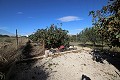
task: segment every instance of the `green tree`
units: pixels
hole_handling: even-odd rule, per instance
[[[76,42],[77,40],[76,39],[76,35],[70,35],[69,37],[71,42]]]
[[[78,40],[84,44],[85,47],[85,43],[89,40],[88,39],[85,32],[87,30],[82,30],[78,35]]]
[[[120,48],[120,0],[111,0],[109,1],[107,6],[102,6],[104,7],[100,10],[94,11],[92,11],[88,14],[92,15],[93,19],[93,21],[92,19],[94,25],[99,28],[98,33],[101,34],[102,38],[108,42],[113,46],[119,46]]]
[[[100,37],[98,33],[97,32],[98,28],[96,27],[89,27],[91,28],[86,28],[79,33],[79,41],[83,42],[84,46],[86,42],[92,42],[94,46],[96,46],[94,45],[98,42],[100,42]]]
[[[48,48],[56,48],[61,46],[62,45],[67,46],[65,47],[69,46],[69,36],[67,35],[68,31],[66,30],[62,30],[61,28],[57,28],[57,26],[53,25],[52,24],[49,28],[43,29],[38,29],[35,33],[30,35],[29,38],[34,41],[39,41],[37,40],[43,39],[45,42],[45,47]]]

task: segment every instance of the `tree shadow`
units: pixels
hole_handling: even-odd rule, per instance
[[[103,63],[103,58],[100,52],[98,51],[91,51],[93,52],[92,57],[93,55],[92,59],[97,62]]]
[[[22,52],[21,59],[24,58],[24,59],[29,58],[38,57],[39,56],[43,56],[44,54],[44,50],[43,49],[39,44],[39,43],[28,42],[25,47],[23,51]]]
[[[94,47],[92,46],[97,47],[102,47],[102,45],[95,44],[97,45],[89,44],[78,44],[79,46],[86,47]]]
[[[38,64],[36,67],[36,63],[38,63],[38,59],[29,59],[27,60],[20,61],[22,60],[18,61],[17,60],[9,70],[6,76],[6,80],[47,80],[48,76],[49,76],[49,72],[45,70],[47,69],[45,69],[43,64],[42,66],[39,62],[40,66]],[[32,57],[30,54],[32,52],[33,48],[33,47],[30,43],[29,41],[26,46],[22,52],[22,59],[26,58],[25,59]]]
[[[9,74],[9,77],[8,75],[6,80],[47,80],[47,79],[49,76],[49,72],[48,72],[44,69],[44,65],[39,66],[35,66],[35,65],[38,60],[27,60],[29,61],[21,62],[17,62],[14,66]]]
[[[91,80],[89,77],[83,74],[81,80]]]
[[[106,60],[108,63],[113,65],[114,66],[120,71],[120,53],[119,52],[115,52],[103,50],[104,51],[98,50],[93,50],[92,53],[93,58],[92,59],[97,62],[104,63],[103,61]]]
[[[29,43],[31,42],[27,42],[27,43],[23,51],[22,52],[21,56],[23,56],[20,58],[28,58],[33,57],[29,54],[33,51],[33,46]]]

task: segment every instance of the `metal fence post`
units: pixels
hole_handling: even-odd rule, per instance
[[[16,44],[17,46],[16,47],[18,50],[18,37],[17,28],[16,31],[16,42],[17,40]]]

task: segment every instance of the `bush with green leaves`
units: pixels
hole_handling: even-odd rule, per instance
[[[120,47],[120,0],[109,0],[108,5],[102,7],[104,8],[100,9],[102,10],[92,11],[88,14],[92,15],[93,19],[93,21],[92,19],[94,25],[99,28],[99,29],[98,33],[101,34],[102,38],[108,42],[113,46],[117,46]]]
[[[69,46],[69,36],[67,35],[68,31],[66,30],[61,29],[63,28],[57,28],[57,26],[53,25],[52,24],[49,28],[43,29],[38,29],[35,33],[30,35],[29,38],[34,41],[44,40],[45,44],[45,47],[48,48],[57,48],[61,46],[61,45],[65,45],[63,46],[67,47]]]
[[[94,45],[99,42],[100,42],[100,38],[101,39],[99,34],[97,32],[98,29],[95,27],[89,27],[91,28],[86,28],[79,33],[78,36],[78,40],[81,42],[83,42],[84,46],[86,42],[92,42],[93,44]]]

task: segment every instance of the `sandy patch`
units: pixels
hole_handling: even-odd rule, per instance
[[[116,73],[117,71],[120,75],[120,73],[114,66],[110,64],[105,60],[104,59],[104,64],[97,62],[93,61],[92,59],[92,55],[91,55],[84,50],[82,52],[76,53],[71,53],[65,54],[61,56],[59,56],[55,58],[53,58],[51,57],[40,60],[40,62],[36,63],[35,66],[39,66],[41,63],[45,65],[44,66],[47,72],[50,72],[49,77],[48,76],[47,80],[80,80],[82,75],[84,74],[85,75],[91,79],[92,80],[120,80],[120,76]],[[45,64],[43,63],[48,62]],[[87,50],[89,50],[88,48]]]
[[[20,62],[15,65],[12,70],[12,74],[11,72],[8,78],[10,78],[7,80],[81,80],[82,76],[82,75],[86,75],[88,77],[92,80],[120,80],[120,71],[117,69],[111,64],[110,64],[105,60],[104,59],[103,63],[97,62],[92,60],[92,55],[90,54],[91,50],[90,48],[76,48],[79,49],[78,52],[74,51],[66,52],[64,52],[56,56],[51,56],[46,58],[40,59],[36,59],[35,61],[31,60],[25,62],[25,61]]]

